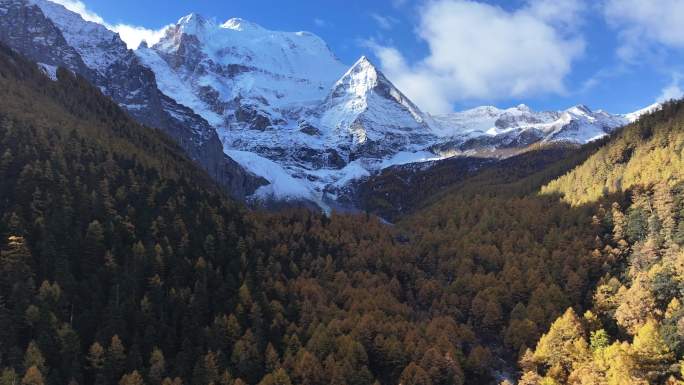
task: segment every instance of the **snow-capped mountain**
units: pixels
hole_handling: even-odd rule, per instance
[[[196,160],[237,196],[312,201],[323,207],[349,188],[351,182],[393,165],[436,160],[455,155],[471,155],[501,158],[517,153],[533,143],[562,141],[581,144],[602,137],[658,107],[654,106],[626,115],[614,115],[580,105],[561,111],[536,112],[523,105],[506,109],[487,106],[445,115],[432,116],[421,111],[365,56],[349,67],[340,62],[322,39],[310,33],[273,31],[237,17],[220,23],[197,14],[187,15],[168,28],[160,41],[150,47],[144,43],[135,51],[128,50],[117,34],[98,24],[85,21],[78,15],[48,0],[0,0],[0,40],[39,63],[53,76],[57,66],[65,67],[89,80],[141,122],[166,131]]]
[[[297,121],[298,113],[307,105],[315,104],[325,96],[329,87],[345,69],[321,39],[307,32],[287,32],[271,31],[245,20],[234,18],[221,24],[197,14],[189,14],[167,30],[161,41],[151,47],[142,46],[137,52],[142,61],[156,73],[162,91],[192,108],[217,128],[268,130],[280,125],[285,125],[292,120]]]
[[[102,25],[84,20],[77,14],[60,5],[47,0],[0,0],[0,39],[19,52],[43,66],[48,74],[54,77],[56,67],[64,67],[88,80],[130,113],[132,117],[144,124],[163,130],[178,142],[190,156],[203,166],[215,179],[237,197],[250,194],[264,181],[247,172],[235,162],[224,154],[221,143],[213,127],[190,108],[159,91],[154,73],[140,61],[133,51],[129,50],[119,36]]]
[[[271,186],[265,186],[257,192],[260,197],[272,196],[279,199],[304,198],[323,204],[326,199],[334,199],[340,189],[353,180],[365,176],[390,165],[435,157],[423,150],[435,137],[426,121],[425,115],[407,98],[366,58],[362,57],[330,87],[326,97],[321,99],[316,105],[300,106],[300,121],[273,126],[270,130],[255,131],[253,127],[245,129],[220,130],[228,155],[247,165],[247,168],[273,182]]]
[[[598,139],[611,133],[617,128],[623,126],[631,121],[627,115],[613,115],[601,110],[594,111],[583,105],[577,105],[563,111],[547,111],[535,112],[525,105],[503,109],[490,106],[484,106],[460,112],[432,117],[434,131],[442,137],[450,139],[434,145],[432,149],[443,155],[470,154],[491,154],[495,151],[505,155],[510,152],[500,150],[508,148],[521,148],[536,142],[564,142],[582,144]]]
[[[623,115],[630,123],[634,122],[640,118],[643,115],[649,114],[661,109],[663,104],[659,102],[650,105],[646,107],[630,113]]]
[[[380,156],[422,145],[432,134],[424,114],[383,75],[364,55],[334,84],[332,90],[318,110],[318,123],[334,140],[345,145],[350,145],[356,150],[351,157]]]
[[[155,72],[161,91],[183,104],[189,106],[213,125],[222,140],[226,153],[271,182],[256,193],[259,197],[272,196],[278,199],[304,199],[322,202],[325,194],[334,191],[341,183],[360,175],[367,175],[382,164],[383,158],[410,149],[417,149],[427,143],[431,134],[423,113],[396,88],[364,56],[350,68],[343,65],[320,38],[308,32],[288,32],[272,31],[242,19],[232,19],[219,23],[196,14],[189,14],[167,30],[161,41],[150,47],[143,45],[135,52],[141,61]]]

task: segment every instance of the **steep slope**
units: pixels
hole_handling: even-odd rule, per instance
[[[638,110],[631,113],[625,114],[624,117],[631,123],[637,121],[640,117],[657,111],[661,109],[664,104],[660,102],[657,102],[646,107]]]
[[[433,137],[422,112],[387,79],[364,55],[334,84],[330,93],[317,112],[320,116],[319,124],[332,138],[352,148],[351,159],[362,157],[377,157],[411,149],[418,150]]]
[[[363,58],[347,71],[321,39],[307,32],[287,32],[271,31],[243,19],[230,19],[222,25],[194,13],[182,18],[166,32],[165,37],[152,47],[143,46],[135,52],[157,75],[162,90],[192,108],[216,127],[228,154],[242,160],[246,168],[255,171],[269,169],[278,171],[261,173],[272,184],[257,191],[256,197],[263,198],[312,200],[320,204],[338,189],[338,182],[369,174],[382,158],[425,144],[428,130],[421,112],[384,77],[367,59]]]
[[[595,154],[580,166],[545,186],[540,197],[561,195],[564,201],[577,207],[594,206],[592,224],[602,232],[597,237],[596,258],[606,261],[601,279],[592,282],[586,305],[570,307],[554,321],[524,354],[521,360],[522,375],[518,384],[527,384],[531,382],[566,384],[580,382],[659,385],[683,383],[681,364],[684,354],[684,338],[681,327],[684,323],[684,312],[681,305],[684,300],[684,253],[684,181],[682,149],[684,145],[684,100],[663,103],[647,110],[651,111],[617,133]],[[588,309],[585,313],[574,311]]]
[[[519,154],[501,160],[488,158],[459,156],[437,161],[430,161],[419,164],[408,164],[389,167],[374,175],[360,181],[344,198],[354,200],[356,206],[392,222],[402,219],[451,195],[474,196],[489,191],[496,190],[498,195],[525,196],[538,190],[541,185],[558,177],[580,164],[596,151],[600,143],[595,142],[584,146],[564,143],[555,143],[534,145]]]
[[[0,5],[0,39],[7,44],[49,69],[54,78],[55,67],[64,67],[89,79],[93,79],[95,75],[93,71],[86,66],[77,50],[68,44],[58,27],[47,19],[39,7],[33,6],[25,0],[1,0]]]
[[[191,14],[182,18],[173,26],[168,29],[161,41],[149,48],[144,46],[136,52],[144,62],[158,74],[162,90],[179,101],[184,101],[209,121],[217,128],[233,129],[267,130],[297,121],[297,116],[302,108],[323,98],[328,88],[344,69],[323,41],[315,35],[305,32],[287,32],[271,31],[245,20],[234,18],[221,24],[197,14]]]
[[[613,137],[608,144],[581,166],[561,178],[550,183],[541,190],[545,193],[555,193],[562,194],[565,200],[573,204],[580,204],[597,200],[607,194],[628,190],[635,186],[648,186],[659,182],[674,183],[683,180],[684,160],[680,151],[684,144],[684,132],[681,131],[684,111],[682,102],[667,102],[650,114],[643,116],[635,122],[626,127]]]
[[[245,171],[223,153],[221,143],[213,128],[189,108],[179,104],[158,90],[154,73],[142,64],[132,51],[128,50],[118,35],[99,24],[85,21],[78,15],[55,3],[45,0],[0,0],[0,39],[32,59],[45,64],[48,71],[54,73],[55,67],[62,66],[82,76],[98,87],[140,122],[162,130],[170,135],[219,182],[225,186],[234,196],[241,197],[251,193],[262,182]]]

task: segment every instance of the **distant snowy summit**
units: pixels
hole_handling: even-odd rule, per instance
[[[144,44],[134,51],[128,50],[118,35],[99,24],[85,21],[77,14],[47,0],[0,0],[0,39],[42,65],[53,77],[55,66],[63,66],[86,77],[141,122],[165,130],[216,178],[237,195],[250,195],[253,199],[305,200],[324,206],[349,188],[351,182],[393,165],[434,160],[456,155],[506,157],[536,142],[568,142],[582,144],[604,136],[659,106],[655,105],[631,114],[615,115],[580,105],[561,111],[536,112],[523,105],[507,109],[485,106],[450,114],[434,116],[423,112],[403,93],[364,55],[351,66],[343,65],[322,39],[312,33],[272,31],[245,19],[233,18],[221,23],[192,12],[167,28],[161,40],[152,46]]]
[[[583,105],[577,105],[563,111],[534,111],[524,104],[513,108],[501,109],[490,106],[479,107],[464,111],[432,117],[434,127],[439,136],[450,139],[436,145],[434,149],[443,154],[485,154],[508,148],[521,148],[537,142],[562,142],[582,144],[601,138],[611,133],[616,129],[635,120],[644,111],[626,115],[614,115],[600,110],[594,111]]]

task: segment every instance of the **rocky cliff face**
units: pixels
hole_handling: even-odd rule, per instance
[[[162,93],[157,86],[155,74],[140,62],[138,58],[115,33],[101,25],[83,20],[80,16],[67,10],[63,6],[44,0],[0,0],[0,39],[19,52],[49,69],[56,66],[64,67],[86,78],[125,109],[137,120],[144,124],[163,130],[176,140],[186,151],[190,157],[199,163],[222,185],[235,197],[242,198],[252,193],[263,181],[245,170],[223,153],[221,142],[212,126],[191,109],[178,103],[173,99]]]

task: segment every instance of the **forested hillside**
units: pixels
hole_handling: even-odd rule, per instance
[[[684,155],[681,151],[684,147],[684,107],[681,102],[670,102],[664,104],[660,110],[645,116],[621,131],[611,140],[609,145],[604,147],[596,154],[572,172],[550,183],[541,190],[545,193],[561,193],[565,200],[575,205],[595,201],[607,194],[627,191],[636,186],[647,186],[663,181],[671,187],[684,179]]]
[[[598,150],[605,141],[605,138],[582,146],[570,143],[549,143],[530,145],[517,155],[501,160],[487,158],[459,156],[425,164],[411,164],[387,168],[380,173],[363,180],[354,189],[355,199],[360,207],[385,219],[393,222],[402,217],[409,216],[434,203],[455,195],[475,195],[485,193],[501,194],[504,189],[505,194],[523,196],[536,192],[541,185],[549,182],[577,166]]]
[[[0,256],[0,384],[197,385],[378,384],[431,385],[489,384],[517,377],[516,361],[523,356],[524,383],[578,383],[579,373],[617,361],[610,371],[661,384],[670,375],[680,378],[675,363],[682,358],[678,328],[681,296],[678,251],[684,228],[679,219],[684,203],[674,182],[573,206],[555,194],[537,194],[542,184],[575,166],[596,150],[600,143],[540,168],[534,157],[519,159],[518,174],[495,168],[473,175],[465,185],[446,190],[421,209],[390,227],[371,215],[322,215],[302,209],[275,213],[249,211],[225,198],[207,177],[165,135],[136,123],[86,82],[62,70],[54,83],[31,63],[3,47],[0,56]],[[597,159],[614,142],[610,141],[588,160]]]
[[[519,384],[682,384],[684,348],[684,249],[684,184],[681,165],[684,142],[684,101],[666,103],[662,110],[650,115],[627,127],[616,137],[579,167],[543,188],[543,193],[561,193],[564,200],[576,204],[593,201],[599,203],[593,222],[601,228],[603,248],[597,248],[595,254],[610,262],[605,267],[605,275],[593,286],[590,306],[569,308],[538,341],[536,348],[525,352],[519,361],[524,373]]]
[[[432,269],[381,221],[368,216],[325,216],[305,211],[278,214],[250,213],[225,199],[204,174],[189,161],[164,135],[135,123],[88,83],[62,70],[53,83],[32,64],[4,48],[0,52],[0,144],[1,163],[0,210],[0,359],[2,384],[333,384],[413,383],[458,384],[487,381],[491,356],[484,339],[460,318],[449,316],[456,311],[432,300],[449,295],[431,277]]]

